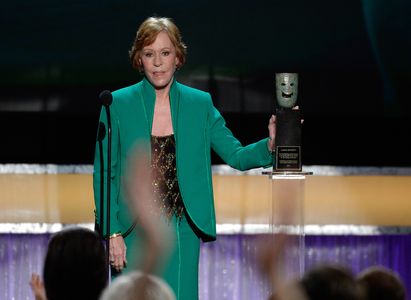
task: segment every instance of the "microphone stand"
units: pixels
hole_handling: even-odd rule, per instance
[[[100,222],[98,224],[96,221],[96,228],[103,241],[104,239],[104,221],[105,217],[104,210],[105,212],[104,205],[104,179],[105,181],[104,174],[104,159],[103,146],[102,144],[106,134],[106,127],[104,123],[100,121],[99,125],[98,134],[98,144],[100,156],[100,160],[99,163],[101,167],[100,170],[100,209],[99,218]]]
[[[106,212],[107,216],[106,221],[106,259],[107,265],[110,269],[109,253],[110,249],[110,214],[111,192],[111,155],[112,133],[111,121],[110,110],[110,106],[112,102],[112,93],[106,90],[100,93],[100,98],[105,109],[107,118],[107,175],[106,179],[107,183],[106,188]],[[103,219],[101,219],[102,230],[103,234],[104,239],[104,226]],[[104,182],[104,178],[101,178],[101,181]],[[103,206],[100,207],[102,210]],[[109,276],[110,278],[110,271]],[[100,214],[103,215],[103,213]]]

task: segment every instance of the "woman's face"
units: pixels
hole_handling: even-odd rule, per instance
[[[170,84],[179,61],[176,55],[176,50],[167,33],[162,30],[157,36],[153,44],[143,47],[139,60],[142,66],[143,66],[144,72],[147,78],[156,89],[163,89],[169,87]]]

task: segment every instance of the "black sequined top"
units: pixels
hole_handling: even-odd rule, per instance
[[[163,214],[170,218],[174,215],[180,218],[182,218],[184,212],[184,208],[177,180],[176,164],[175,143],[174,134],[166,136],[151,136],[152,159],[151,164],[153,172],[153,185],[155,197]]]

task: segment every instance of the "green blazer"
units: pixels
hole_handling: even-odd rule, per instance
[[[244,147],[226,126],[223,117],[213,105],[211,97],[208,93],[189,87],[173,81],[170,91],[170,101],[173,127],[176,143],[176,157],[177,177],[183,202],[189,217],[197,228],[203,235],[203,240],[214,240],[216,236],[216,225],[212,183],[211,160],[211,148],[231,167],[241,170],[264,166],[271,166],[273,158],[267,147],[267,138]],[[123,233],[129,229],[133,222],[128,209],[122,184],[122,178],[126,173],[128,152],[139,141],[146,141],[149,147],[152,128],[155,100],[155,90],[146,78],[138,83],[113,92],[113,102],[111,106],[112,142],[111,203],[110,234],[119,232]],[[102,173],[106,183],[106,170],[107,134],[102,141],[101,146],[97,143],[95,155],[93,180],[96,211],[96,223],[99,224],[100,200],[101,194],[105,198],[106,186],[101,193],[100,178]],[[100,117],[100,122],[107,124],[106,114],[103,107]],[[99,227],[106,233],[105,225]]]

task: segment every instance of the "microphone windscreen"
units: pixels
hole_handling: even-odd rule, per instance
[[[110,106],[112,104],[113,98],[111,92],[107,90],[105,90],[100,93],[99,97],[101,101],[104,106]]]

